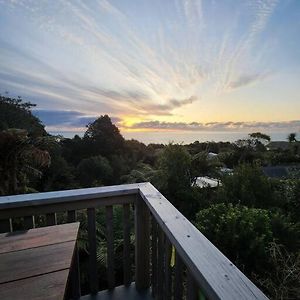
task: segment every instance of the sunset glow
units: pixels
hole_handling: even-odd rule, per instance
[[[123,132],[152,131],[243,131],[255,130],[300,131],[300,88],[299,84],[300,66],[300,2],[296,0],[283,1],[269,0],[222,1],[216,5],[216,1],[178,0],[158,1],[110,1],[106,0],[76,1],[47,1],[0,0],[0,92],[18,95],[37,104],[36,113],[51,131],[84,131],[86,125],[100,115],[108,114]]]

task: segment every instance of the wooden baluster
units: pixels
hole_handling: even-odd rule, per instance
[[[163,231],[159,228],[158,233],[158,256],[157,263],[158,261],[157,274],[158,289],[157,292],[157,299],[163,299],[164,291],[164,255],[165,251],[164,246],[164,235]]]
[[[123,275],[124,285],[126,286],[130,285],[131,281],[131,274],[130,253],[130,204],[126,204],[124,205],[123,206],[123,238],[124,242],[123,249]]]
[[[113,226],[113,207],[111,206],[107,206],[106,209],[106,227],[107,247],[107,269],[108,275],[107,273],[108,279],[108,288],[112,290],[115,286],[114,265],[114,247]]]
[[[89,252],[89,277],[90,289],[92,294],[96,294],[98,291],[98,282],[97,265],[96,250],[97,252],[96,237],[96,217],[95,208],[89,208],[87,209],[88,219],[88,230]]]
[[[75,210],[71,210],[67,212],[67,222],[69,223],[76,222],[76,212]]]
[[[35,225],[34,216],[25,216],[24,219],[24,229],[27,230],[35,227]]]
[[[152,296],[154,297],[156,296],[157,288],[157,225],[156,221],[152,215],[152,220],[151,218],[152,223],[151,228],[152,232],[151,243],[151,252],[152,272],[152,276],[151,280],[152,288]]]
[[[12,231],[11,220],[9,219],[4,219],[0,220],[0,233],[12,232],[10,231]]]
[[[47,214],[46,215],[46,225],[49,226],[56,225],[57,223],[56,213],[49,213]]]
[[[174,300],[181,300],[183,297],[183,264],[181,259],[177,252],[176,251],[175,266],[175,271],[174,290]]]
[[[165,240],[165,289],[164,287],[165,294],[164,298],[167,299],[171,299],[172,297],[172,270],[170,264],[171,262],[172,246],[167,237]]]
[[[198,290],[197,285],[193,277],[193,276],[190,271],[187,271],[187,300],[197,300],[198,294],[197,296]]]
[[[81,295],[80,280],[79,261],[78,250],[77,243],[74,250],[73,261],[70,277],[71,276],[70,280],[71,290],[71,294],[72,300],[79,299]],[[71,223],[76,221],[76,212],[75,210],[71,210],[67,212],[67,219],[68,223]]]
[[[138,195],[135,204],[135,257],[136,265],[135,272],[136,288],[139,290],[148,289],[150,284],[150,260],[149,262],[150,254],[150,235],[149,210],[145,203],[143,199]]]

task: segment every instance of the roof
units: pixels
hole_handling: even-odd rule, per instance
[[[286,166],[272,166],[268,167],[264,167],[262,168],[263,172],[267,177],[276,178],[285,178],[289,176],[288,170]]]
[[[221,184],[219,180],[217,179],[212,178],[208,177],[197,177],[196,180],[195,185],[201,188],[206,187],[211,187],[213,188],[219,186]]]

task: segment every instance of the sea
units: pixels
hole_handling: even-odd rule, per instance
[[[134,139],[144,143],[145,144],[155,143],[158,144],[167,144],[171,142],[178,143],[187,144],[192,143],[196,141],[203,142],[212,142],[210,141],[219,142],[221,141],[226,142],[234,142],[240,139],[244,139],[248,137],[248,133],[244,132],[204,132],[191,132],[177,131],[167,132],[163,131],[129,132],[121,132],[125,139]],[[270,136],[272,141],[286,141],[287,137],[290,132],[271,132],[263,131]],[[61,135],[67,138],[71,138],[75,135],[83,136],[84,132],[65,131],[65,132],[50,131],[51,134],[57,135]]]

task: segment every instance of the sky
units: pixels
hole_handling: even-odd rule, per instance
[[[170,132],[251,132],[255,131],[276,132],[300,132],[300,0],[294,0],[202,0],[82,0],[0,0],[0,94],[19,95],[37,105],[34,113],[39,116],[49,131],[62,132],[85,131],[85,125],[101,115],[108,114],[123,133],[127,132],[141,136],[141,132],[160,132],[161,136]]]

